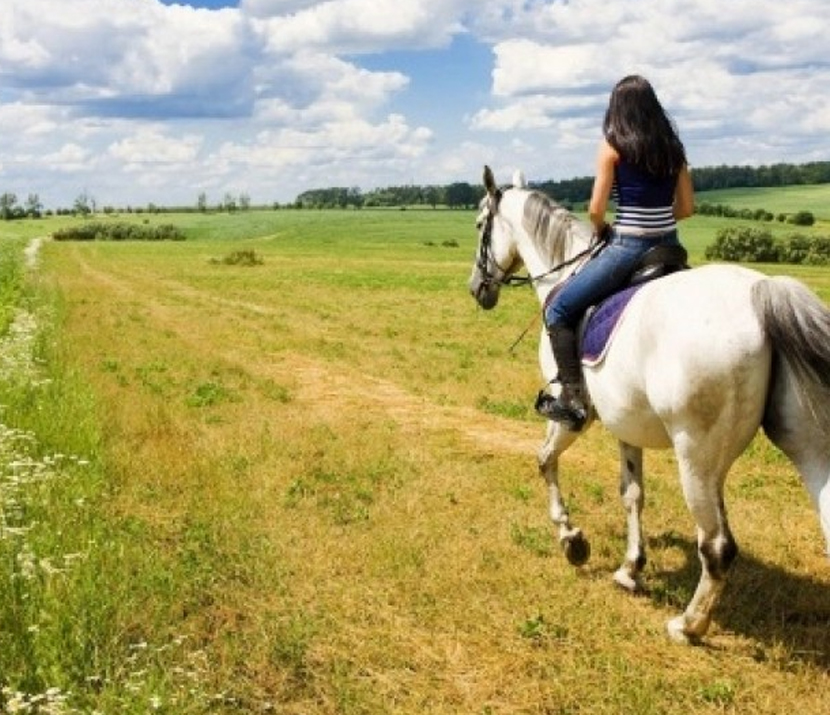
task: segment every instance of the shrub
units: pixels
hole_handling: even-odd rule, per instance
[[[830,236],[809,236],[802,234],[793,234],[783,239],[775,240],[768,231],[753,228],[743,227],[722,229],[716,236],[715,242],[706,248],[705,257],[709,260],[719,260],[745,262],[755,262],[822,265],[830,265]]]
[[[830,265],[830,237],[826,236],[816,236],[811,238],[809,246],[809,251],[803,263],[814,265]]]
[[[799,211],[788,218],[789,222],[795,225],[802,226],[812,226],[815,222],[815,218],[811,211]]]
[[[156,226],[145,225],[141,226],[129,223],[98,223],[94,221],[89,221],[82,224],[58,230],[53,235],[53,239],[60,241],[71,240],[80,241],[91,240],[114,241],[137,240],[137,241],[184,240],[185,236],[179,228],[171,224],[164,224]]]
[[[811,238],[802,234],[792,234],[786,241],[782,242],[779,254],[779,260],[784,263],[795,264],[799,264],[804,263],[810,252]]]
[[[705,257],[710,260],[714,259],[730,261],[747,262],[777,262],[779,258],[779,250],[775,240],[768,230],[746,227],[729,227],[718,232],[715,242],[706,248]]]
[[[222,259],[212,259],[211,262],[215,264],[253,266],[262,265],[265,261],[254,251],[249,249],[233,251]]]

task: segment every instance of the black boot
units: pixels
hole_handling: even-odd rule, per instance
[[[581,430],[587,419],[588,411],[583,391],[580,359],[577,352],[577,341],[575,331],[565,326],[552,326],[549,332],[553,352],[559,371],[559,377],[562,387],[560,395],[555,397],[543,391],[539,393],[535,405],[536,411],[541,415],[552,420],[565,423],[573,431]]]

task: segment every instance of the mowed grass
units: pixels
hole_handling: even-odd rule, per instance
[[[478,311],[465,289],[475,247],[474,212],[279,212],[180,218],[191,238],[176,244],[45,243],[26,298],[43,326],[38,351],[51,382],[40,389],[8,394],[5,418],[38,435],[37,453],[81,455],[31,498],[30,562],[48,557],[61,571],[7,581],[17,605],[2,611],[22,646],[0,657],[0,689],[41,693],[57,687],[76,712],[483,713],[779,713],[825,713],[830,676],[830,576],[817,519],[792,468],[761,436],[732,470],[727,497],[732,527],[743,550],[705,647],[683,648],[669,643],[663,625],[690,599],[698,574],[693,525],[681,498],[670,453],[647,454],[647,592],[638,598],[619,591],[610,580],[624,550],[624,519],[617,495],[616,443],[597,425],[563,458],[562,481],[573,516],[592,541],[592,561],[576,571],[558,553],[533,455],[545,429],[530,407],[540,383],[536,361],[538,327],[510,353],[508,349],[539,311],[530,290],[507,289],[496,312]],[[240,249],[256,252],[262,265],[226,266],[220,259]],[[801,276],[828,299],[830,271],[814,268]],[[689,222],[696,256],[709,225]]]

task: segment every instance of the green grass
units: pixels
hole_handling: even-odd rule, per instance
[[[278,212],[175,216],[190,238],[178,244],[44,244],[36,271],[21,268],[22,239],[7,245],[18,288],[5,299],[36,317],[19,355],[37,358],[15,379],[0,380],[0,421],[16,430],[0,461],[27,464],[24,480],[2,470],[0,513],[14,531],[0,536],[0,710],[27,698],[52,698],[55,712],[516,713],[775,713],[788,708],[815,715],[825,711],[828,683],[827,576],[815,514],[789,464],[760,437],[736,465],[727,492],[732,527],[743,549],[706,647],[686,650],[667,642],[663,625],[691,596],[698,570],[693,526],[682,500],[671,455],[647,454],[648,592],[638,599],[614,590],[609,578],[622,559],[624,518],[616,498],[616,443],[596,426],[562,459],[562,483],[572,513],[592,541],[592,562],[578,571],[566,565],[546,516],[546,493],[535,472],[535,451],[544,429],[529,407],[539,386],[535,335],[506,351],[539,308],[530,290],[507,289],[496,312],[477,311],[466,290],[476,240],[472,212],[424,211]],[[699,258],[718,221],[698,217],[683,224],[684,238]],[[830,270],[814,268],[792,271],[829,299]],[[4,240],[39,235],[47,222],[0,225]],[[221,259],[238,251],[253,251],[262,263],[238,266]]]
[[[697,192],[696,201],[714,204],[724,204],[735,208],[764,209],[776,215],[780,213],[791,214],[801,211],[809,211],[821,222],[830,222],[830,184],[819,185],[728,189]]]

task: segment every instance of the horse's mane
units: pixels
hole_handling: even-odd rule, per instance
[[[523,227],[538,245],[543,254],[550,257],[554,263],[562,263],[570,254],[572,246],[572,229],[577,223],[572,213],[541,192],[536,190],[529,192],[524,205],[523,220]]]

